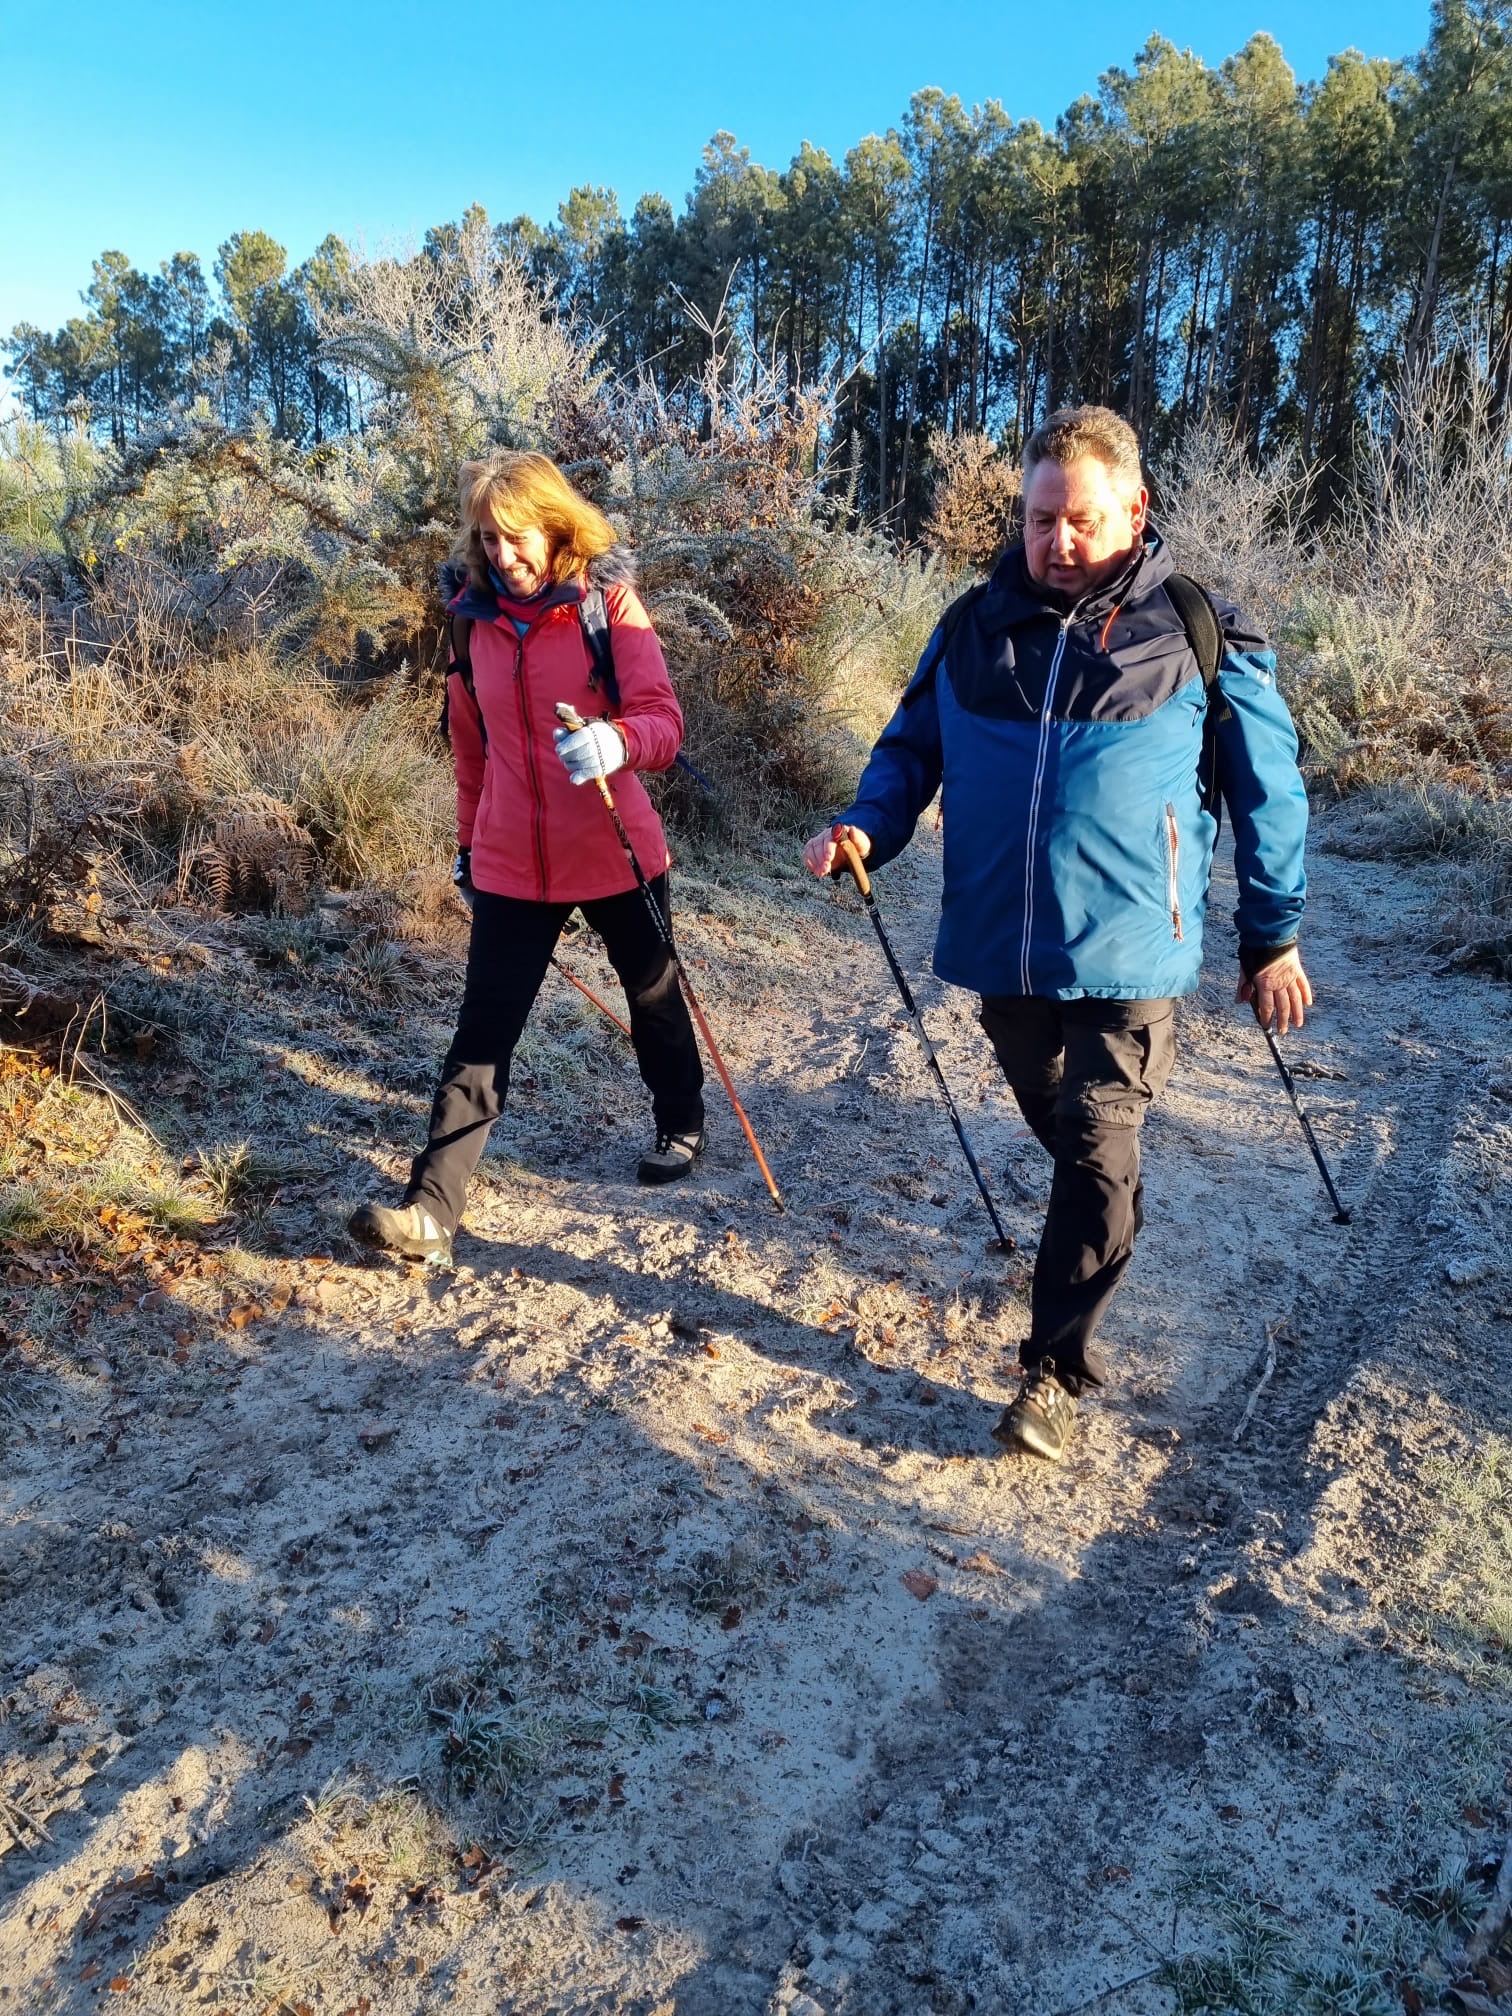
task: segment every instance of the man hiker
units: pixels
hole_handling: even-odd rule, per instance
[[[1079,1397],[1109,1378],[1095,1332],[1128,1265],[1142,1217],[1138,1130],[1174,1063],[1174,998],[1196,989],[1220,793],[1235,831],[1241,1000],[1278,1033],[1302,1023],[1313,994],[1297,952],[1307,808],[1294,729],[1275,682],[1273,653],[1236,610],[1181,576],[1151,522],[1135,432],[1111,409],[1085,405],[1053,413],[1024,449],[1024,539],[1003,552],[989,580],[948,609],[866,767],[853,805],[805,847],[805,863],[820,877],[833,871],[842,835],[874,869],[899,854],[938,788],[944,816],[944,895],[933,963],[940,978],[981,995],[981,1020],[1024,1118],[1055,1164],[1034,1274],[1029,1335],[1019,1351],[1025,1382],[993,1433],[1001,1443],[1055,1460],[1064,1453]]]

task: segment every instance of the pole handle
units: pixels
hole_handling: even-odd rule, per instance
[[[835,840],[842,859],[831,872],[837,876],[843,868],[851,874],[862,897],[869,898],[871,894],[870,880],[861,857],[852,840],[846,835],[836,834]]]
[[[554,710],[558,718],[569,731],[576,732],[586,727],[586,723],[571,703],[563,701],[556,704]],[[614,799],[606,777],[598,776],[593,780],[601,797],[611,813],[617,815]]]

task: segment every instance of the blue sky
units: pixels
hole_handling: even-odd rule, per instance
[[[108,246],[149,269],[178,249],[199,251],[208,271],[218,244],[235,229],[268,229],[298,262],[329,229],[370,246],[413,239],[479,200],[496,219],[527,212],[546,222],[574,183],[613,185],[627,214],[641,192],[659,188],[680,210],[708,135],[726,127],[765,164],[783,167],[805,137],[839,157],[864,134],[897,123],[913,91],[929,84],[1048,123],[1111,64],[1125,64],[1156,30],[1215,64],[1262,28],[1276,36],[1301,79],[1321,75],[1328,55],[1350,45],[1388,57],[1414,53],[1427,33],[1427,0],[1237,0],[1221,8],[1196,0],[1083,0],[1075,9],[952,0],[930,6],[844,0],[752,9],[721,0],[646,0],[637,9],[582,0],[575,9],[525,5],[476,11],[397,0],[260,0],[233,7],[220,0],[82,0],[63,15],[30,0],[0,0],[0,331],[23,319],[55,327],[75,311],[93,259]]]

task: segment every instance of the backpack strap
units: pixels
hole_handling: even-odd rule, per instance
[[[1216,681],[1224,650],[1223,625],[1209,592],[1199,583],[1182,573],[1172,572],[1164,585],[1181,621],[1202,676],[1207,702],[1199,767],[1202,806],[1216,817],[1221,816],[1215,722],[1229,718],[1231,712]]]
[[[590,585],[578,606],[579,621],[591,661],[590,682],[604,691],[611,707],[617,710],[621,704],[613,657],[612,630],[604,589]]]
[[[486,724],[477,700],[470,654],[471,619],[454,614],[449,620],[451,664],[447,671],[455,670],[460,676],[477,715],[480,736],[486,753],[487,741]],[[439,726],[443,738],[449,741],[449,710],[450,692],[448,679],[444,694]]]
[[[968,610],[986,591],[990,583],[985,581],[974,584],[952,601],[943,612],[937,627],[939,639],[938,648],[920,670],[903,695],[902,705],[907,708],[932,691],[939,671],[961,622]]]
[[[1190,646],[1197,660],[1205,687],[1211,697],[1224,649],[1222,625],[1215,604],[1205,587],[1184,574],[1173,572],[1165,583],[1168,594],[1180,617]]]

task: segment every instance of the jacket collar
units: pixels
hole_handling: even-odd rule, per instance
[[[1029,578],[1022,542],[1009,547],[997,562],[980,605],[980,623],[987,633],[1000,632],[1037,617],[1064,621],[1069,613],[1065,600]],[[1143,538],[1116,579],[1070,606],[1070,614],[1076,622],[1104,621],[1113,609],[1135,598],[1145,596],[1173,571],[1169,550],[1155,526],[1147,522]]]
[[[490,589],[478,590],[471,583],[467,568],[454,557],[443,562],[439,573],[442,596],[448,613],[486,622],[498,622],[506,610],[517,610],[522,616],[533,617],[547,609],[584,600],[590,587],[602,590],[636,586],[637,568],[634,554],[624,544],[618,543],[590,560],[583,574],[527,605],[509,602]]]
[[[531,620],[559,606],[575,605],[583,600],[585,591],[580,579],[574,578],[558,585],[526,604],[499,595],[492,589],[480,590],[467,578],[461,589],[447,605],[449,613],[471,620],[498,623],[512,615]]]

